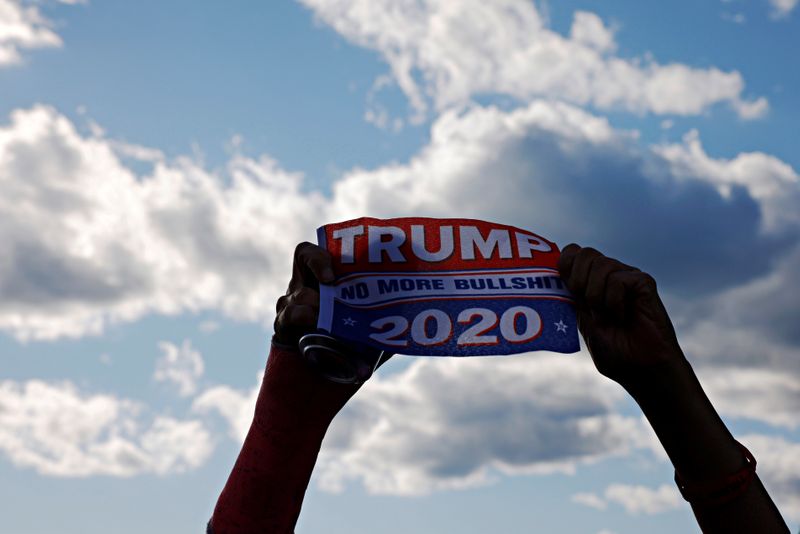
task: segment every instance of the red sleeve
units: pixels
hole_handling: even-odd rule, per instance
[[[316,374],[303,360],[299,352],[273,343],[263,381],[256,405],[254,418],[237,460],[216,505],[209,527],[209,532],[221,534],[292,533],[297,521],[306,489],[325,433],[332,419],[359,387],[333,383]]]

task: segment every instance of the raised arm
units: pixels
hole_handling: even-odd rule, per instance
[[[598,370],[624,387],[643,410],[676,470],[676,480],[690,503],[699,525],[704,532],[788,533],[788,528],[760,480],[751,474],[753,465],[716,412],[680,348],[670,319],[658,295],[654,279],[649,275],[591,249],[572,244],[564,248],[559,265],[561,276],[576,299],[579,327]]]
[[[327,252],[309,243],[302,243],[295,250],[293,274],[287,294],[278,300],[274,337],[252,424],[232,471],[216,505],[208,530],[214,534],[292,533],[297,521],[306,489],[325,433],[333,418],[357,390],[358,386],[333,383],[321,377],[303,361],[297,349],[297,341],[305,333],[315,329],[319,304],[318,281],[332,282],[334,275],[330,267],[330,257]]]

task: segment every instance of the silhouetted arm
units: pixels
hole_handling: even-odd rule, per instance
[[[273,344],[256,406],[254,418],[238,458],[216,505],[210,525],[210,531],[216,534],[292,533],[297,521],[306,489],[310,478],[326,431],[334,416],[357,390],[358,386],[337,384],[320,377],[308,367],[296,350]]]
[[[577,300],[579,327],[598,370],[624,387],[639,405],[653,428],[677,472],[688,485],[721,480],[746,466],[743,453],[710,402],[679,346],[671,321],[657,293],[655,282],[651,276],[589,248],[582,248],[573,244],[564,248],[559,266],[562,277]],[[787,533],[788,528],[757,475],[744,492],[722,504],[692,504],[693,511],[702,531],[712,533],[732,532]]]
[[[275,334],[264,378],[256,404],[254,418],[238,458],[216,505],[209,527],[212,534],[283,534],[292,532],[297,521],[306,489],[326,431],[334,417],[360,386],[333,383],[319,375],[305,363],[297,349],[298,338],[316,327],[319,305],[318,281],[333,282],[334,274],[330,267],[330,254],[315,245],[303,242],[295,251],[293,274],[287,294],[278,300]]]

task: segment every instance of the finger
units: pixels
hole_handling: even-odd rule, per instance
[[[320,303],[320,299],[319,292],[311,288],[303,287],[290,295],[288,299],[288,304],[296,306],[309,306],[318,311]]]
[[[581,250],[580,246],[574,243],[571,243],[564,247],[561,251],[558,263],[558,269],[561,277],[565,282],[569,278],[572,271],[572,267],[577,253]]]
[[[276,314],[280,314],[281,311],[288,306],[301,304],[302,305],[308,305],[319,309],[319,301],[320,299],[319,292],[311,288],[306,287],[302,287],[299,289],[286,295],[280,296],[276,304]]]
[[[667,315],[666,310],[658,295],[656,281],[650,274],[643,272],[639,272],[635,280],[632,291],[638,305],[647,313],[656,315],[661,314]]]
[[[595,259],[590,270],[585,291],[585,301],[588,306],[601,313],[605,312],[605,295],[609,276],[616,271],[626,271],[634,269],[615,259],[602,256]]]
[[[293,305],[288,308],[288,324],[294,327],[315,327],[317,322],[318,310],[311,306],[305,305]]]
[[[335,280],[335,276],[332,265],[332,256],[326,250],[307,242],[298,245],[295,250],[293,281],[296,286],[302,286],[314,288],[318,288],[318,282],[331,283]]]
[[[291,344],[294,340],[289,339],[288,332],[289,331],[287,311],[288,307],[286,306],[279,310],[274,321],[273,327],[274,329],[274,335],[276,339],[285,344]]]
[[[633,273],[629,271],[619,270],[610,274],[606,282],[606,288],[604,296],[604,307],[609,315],[616,323],[621,324],[625,322],[628,315],[626,308],[627,297],[626,299],[627,288],[633,286]]]
[[[276,305],[276,318],[288,304],[289,300],[289,295],[284,295],[278,298]]]
[[[583,308],[579,308],[577,311],[577,324],[579,332],[584,336],[584,339],[588,339],[587,334],[591,333],[593,330],[595,322],[594,316],[590,310]]]
[[[307,307],[313,309],[315,314],[318,314],[319,308],[319,293],[313,289],[304,287],[294,292],[279,299],[279,303],[283,303],[283,307],[278,310],[278,315],[283,310],[287,310],[283,320],[288,323],[291,323],[292,309],[299,307]]]
[[[318,310],[310,306],[302,305],[287,305],[276,318],[275,323],[275,332],[277,337],[283,342],[289,344],[296,343],[299,339],[303,335],[312,331],[316,328]]]
[[[588,282],[590,272],[593,264],[596,259],[604,257],[600,252],[590,247],[585,247],[578,251],[572,265],[571,271],[569,277],[566,281],[567,286],[578,301],[585,301],[585,293]]]
[[[636,287],[637,293],[644,297],[650,298],[657,295],[657,285],[655,279],[649,274],[645,272],[639,272],[638,274]]]
[[[632,318],[637,303],[641,303],[646,307],[652,307],[652,298],[656,295],[654,279],[648,274],[635,269],[626,271],[622,270],[612,273],[609,277],[604,298],[605,306],[611,315],[619,322],[625,322]]]

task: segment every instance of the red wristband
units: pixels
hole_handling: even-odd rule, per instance
[[[746,463],[739,471],[720,479],[698,482],[686,482],[675,470],[675,481],[684,499],[696,506],[717,506],[731,501],[744,493],[755,478],[756,460],[750,451],[736,440],[736,443],[742,452]]]

